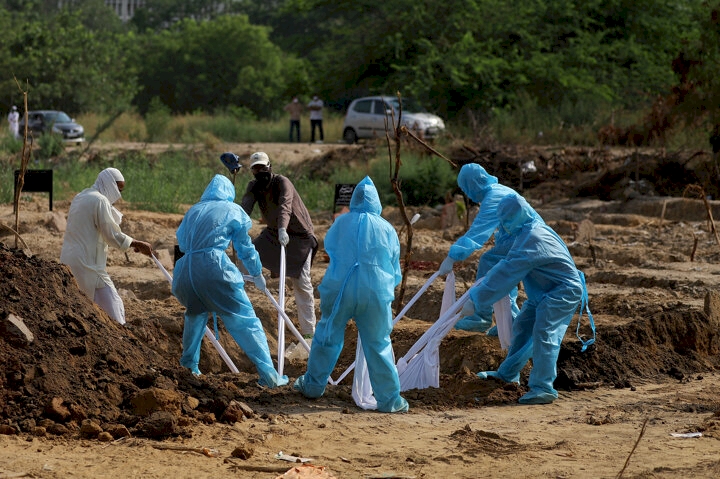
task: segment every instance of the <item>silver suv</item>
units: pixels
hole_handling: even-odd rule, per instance
[[[353,100],[349,107],[344,121],[343,132],[343,140],[349,144],[355,143],[358,139],[382,137],[385,135],[385,117],[391,130],[393,115],[397,122],[399,111],[399,102],[397,98],[390,96],[371,96]],[[428,112],[411,99],[402,99],[402,116],[401,123],[421,138],[432,138],[441,133],[445,128],[443,120],[437,116]]]

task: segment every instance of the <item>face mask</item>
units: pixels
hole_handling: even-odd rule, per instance
[[[256,185],[261,188],[266,188],[270,183],[271,177],[271,173],[269,172],[259,172],[255,174],[254,175],[254,176],[256,180]]]

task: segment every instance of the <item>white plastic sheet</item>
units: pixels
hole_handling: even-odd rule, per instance
[[[439,318],[418,340],[410,349],[407,354],[398,360],[397,365],[400,379],[401,391],[412,389],[423,389],[429,387],[439,388],[439,347],[443,338],[447,335],[462,316],[461,311],[462,307],[466,301],[470,300],[468,291],[442,313]],[[495,303],[494,308],[496,319],[503,316],[500,320],[503,324],[512,323],[511,312],[509,305],[509,297]],[[443,298],[443,304],[447,304],[447,298],[454,297],[454,276],[447,275],[446,287]],[[482,281],[481,277],[472,286],[478,285]],[[498,304],[504,302],[505,306]]]
[[[418,340],[410,349],[407,354],[398,360],[396,364],[400,381],[401,391],[432,387],[439,388],[439,373],[440,369],[439,350],[443,338],[447,335],[462,316],[461,309],[465,302],[469,300],[469,290],[456,301],[455,276],[452,272],[447,275],[441,306],[440,317]],[[352,396],[356,404],[363,409],[376,409],[376,402],[373,395],[366,363],[359,336],[355,362],[334,382],[330,380],[330,384],[338,384],[355,366],[355,372],[353,380]],[[508,295],[493,305],[501,347],[506,350],[512,340],[512,314]],[[394,320],[393,325],[400,319],[428,288],[439,274],[435,273]],[[478,285],[484,278],[480,278],[472,286]]]
[[[432,275],[420,289],[393,320],[393,326],[405,315],[414,304],[425,292],[435,280],[439,276],[439,272],[437,272]],[[337,380],[330,379],[329,383],[333,385],[339,384],[356,366],[356,362],[353,362],[338,378]]]
[[[373,410],[377,409],[377,403],[374,397],[372,387],[370,383],[368,370],[360,338],[358,335],[355,364],[356,364],[353,380],[352,396],[357,406],[366,410]]]
[[[330,378],[329,383],[335,385],[344,379],[351,370],[355,369],[352,390],[352,396],[357,406],[366,410],[373,410],[377,409],[377,404],[373,394],[372,387],[369,378],[369,374],[361,342],[360,336],[358,335],[356,350],[356,357],[355,362],[346,369],[335,382]],[[394,326],[407,312],[429,287],[439,275],[437,272],[433,274],[393,320]],[[445,300],[443,300],[443,308],[445,305]]]
[[[506,296],[494,304],[495,320],[497,325],[499,341],[502,349],[507,351],[513,339],[512,324],[512,313],[510,297]]]

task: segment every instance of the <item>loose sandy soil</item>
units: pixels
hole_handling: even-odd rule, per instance
[[[411,410],[401,416],[364,411],[351,400],[351,379],[329,389],[320,400],[308,401],[288,387],[271,390],[259,388],[253,367],[220,325],[221,341],[241,372],[232,375],[209,344],[204,344],[200,368],[205,374],[197,380],[179,366],[183,309],[171,295],[168,282],[151,260],[138,254],[110,251],[109,271],[125,300],[129,325],[122,327],[112,322],[79,292],[67,270],[57,263],[69,200],[56,201],[50,214],[44,194],[24,195],[21,206],[20,232],[28,247],[18,251],[8,229],[0,228],[0,393],[0,477],[87,478],[107,477],[180,478],[221,477],[276,478],[294,466],[275,457],[279,452],[312,459],[311,464],[325,469],[302,470],[293,477],[376,478],[581,477],[685,477],[720,477],[720,248],[710,230],[703,201],[645,196],[618,186],[616,198],[604,201],[572,195],[582,184],[612,189],[599,169],[534,185],[524,192],[543,217],[566,240],[579,268],[586,274],[592,312],[598,329],[597,343],[582,354],[575,333],[577,316],[568,331],[558,366],[559,401],[546,406],[520,406],[515,401],[525,391],[529,365],[524,371],[520,388],[478,379],[474,372],[496,368],[504,356],[496,337],[452,330],[440,346],[441,388],[405,391]],[[404,300],[409,300],[435,270],[463,228],[452,217],[424,207],[414,230],[413,253]],[[277,171],[299,167],[317,172],[349,157],[354,161],[367,156],[367,147],[332,145],[257,145],[222,145],[242,157],[260,149],[289,161],[276,163]],[[121,204],[126,233],[152,242],[162,262],[172,271],[174,232],[183,216],[137,211]],[[392,336],[397,357],[401,357],[438,316],[444,282],[438,279],[398,324]],[[276,317],[268,300],[249,284],[247,292],[265,326],[274,358],[277,350]],[[478,253],[456,267],[458,296],[473,280]],[[354,360],[356,329],[351,324],[334,378]],[[313,218],[320,243],[332,221],[330,213],[317,213]],[[33,336],[32,342],[7,321],[9,313],[21,318]],[[311,271],[317,286],[327,265],[321,250]],[[304,360],[285,362],[291,381],[306,370]],[[14,226],[13,205],[0,205],[0,223]],[[400,229],[397,211],[387,206],[383,215]],[[673,433],[701,432],[701,438],[673,437]],[[715,219],[720,217],[720,203],[710,202]],[[294,317],[292,294],[288,291],[287,310]],[[278,281],[267,281],[276,296]],[[585,321],[579,333],[590,334]]]

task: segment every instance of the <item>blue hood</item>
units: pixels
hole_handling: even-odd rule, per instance
[[[473,201],[477,203],[481,203],[487,192],[493,185],[498,183],[497,177],[488,174],[483,167],[474,163],[463,165],[459,173],[457,181],[459,186],[468,197]]]
[[[375,185],[369,176],[366,176],[355,188],[351,198],[350,207],[350,212],[362,213],[362,212],[380,215],[382,211],[382,206]]]
[[[533,221],[533,211],[531,207],[524,198],[514,195],[510,195],[503,198],[499,203],[497,213],[502,227],[508,234],[513,235],[517,233],[524,225]]]
[[[216,201],[221,200],[234,202],[235,196],[235,187],[227,177],[217,174],[209,183],[201,197],[200,201]]]

